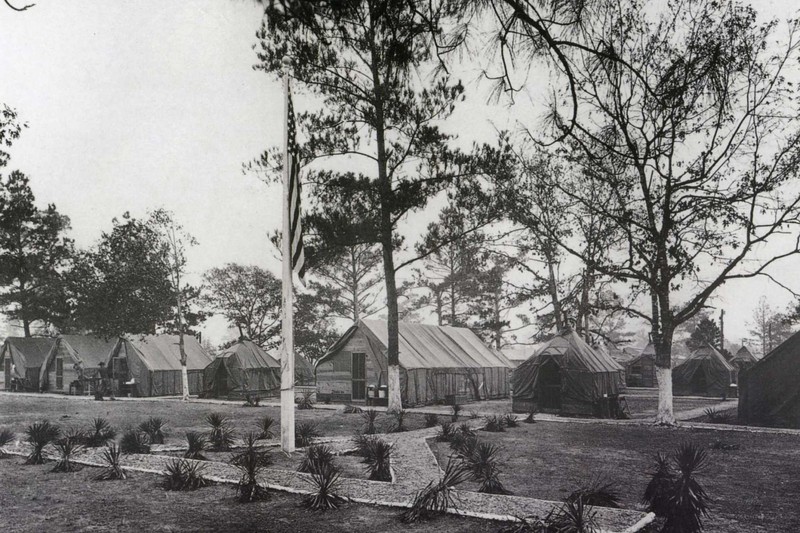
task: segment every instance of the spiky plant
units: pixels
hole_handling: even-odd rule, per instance
[[[362,418],[363,416],[365,426],[363,433],[370,435],[377,433],[375,424],[378,412],[373,409],[368,409],[362,413]]]
[[[356,434],[352,439],[356,449],[356,455],[363,457],[367,457],[370,453],[370,448],[377,438],[373,435],[361,434]]]
[[[30,425],[26,430],[26,439],[32,448],[31,452],[27,458],[24,464],[43,464],[45,461],[43,454],[44,448],[60,437],[61,433],[60,429],[55,425],[44,419],[42,422],[36,422]]]
[[[136,429],[129,429],[124,433],[120,442],[121,452],[124,454],[150,454],[150,447],[146,435]]]
[[[570,494],[565,501],[572,502],[581,498],[586,505],[613,508],[620,508],[621,504],[620,497],[616,486],[613,482],[605,481],[598,475],[581,487]]]
[[[164,431],[166,427],[165,421],[159,417],[151,417],[139,425],[138,430],[142,433],[147,434],[149,445],[158,444],[164,444]]]
[[[425,427],[428,428],[436,427],[439,423],[438,415],[434,413],[426,413],[424,418],[425,420]]]
[[[275,422],[271,416],[267,415],[259,420],[258,425],[259,432],[258,439],[270,439],[274,437],[272,430]]]
[[[263,501],[269,499],[269,494],[266,488],[258,484],[257,479],[266,468],[272,464],[272,459],[268,452],[259,450],[256,445],[259,436],[254,433],[249,433],[244,436],[244,450],[233,457],[230,462],[240,471],[240,478],[237,487],[238,500],[242,503],[247,503],[255,501]]]
[[[451,442],[453,437],[455,433],[455,429],[454,425],[450,422],[442,422],[438,433],[435,439],[440,442]]]
[[[596,513],[581,497],[576,500],[571,502],[565,502],[557,512],[551,515],[545,520],[546,524],[550,529],[545,529],[545,531],[556,531],[560,533],[594,533],[598,531],[596,517]]]
[[[666,519],[662,531],[666,533],[698,533],[703,530],[702,517],[707,516],[710,498],[694,476],[704,469],[707,463],[707,454],[705,449],[693,443],[683,443],[674,454],[673,461],[675,470],[674,477],[669,490],[668,507],[665,515]]]
[[[455,431],[450,442],[450,447],[456,455],[462,458],[469,458],[474,451],[478,443],[478,437],[473,433],[466,433],[459,431]]]
[[[167,463],[165,471],[165,477],[162,483],[162,487],[167,491],[188,491],[195,490],[212,484],[209,480],[204,477],[205,464],[193,461],[182,459],[174,459]]]
[[[203,453],[208,447],[208,442],[204,435],[194,432],[186,432],[186,438],[188,447],[183,457],[186,459],[199,460],[207,460]]]
[[[300,410],[309,410],[314,408],[313,393],[311,392],[304,392],[302,396],[297,403],[297,408]]]
[[[454,423],[458,421],[459,419],[460,413],[462,409],[462,406],[456,403],[452,405],[452,409],[451,420]]]
[[[501,528],[497,533],[549,533],[547,527],[548,527],[545,521],[538,517],[527,517],[515,516],[515,521]]]
[[[297,424],[295,431],[295,447],[300,448],[308,446],[312,443],[313,439],[321,436],[318,430],[317,424],[310,422],[306,422]]]
[[[462,456],[473,480],[480,483],[479,492],[495,494],[511,494],[502,484],[499,479],[499,469],[497,463],[497,456],[500,450],[497,446],[487,443],[473,441],[474,445]]]
[[[377,481],[392,482],[391,465],[391,453],[394,446],[380,439],[375,439],[369,449],[369,454],[365,457],[366,469],[369,480]]]
[[[643,503],[647,504],[649,511],[653,512],[658,516],[663,517],[667,515],[670,507],[669,502],[670,493],[675,479],[675,475],[669,463],[669,459],[663,454],[659,452],[655,457],[653,470],[650,473],[651,478],[645,490],[643,498]]]
[[[230,450],[234,442],[234,438],[235,434],[233,430],[230,426],[227,418],[218,413],[209,413],[206,417],[206,422],[210,429],[208,439],[212,450],[217,451],[225,451]]]
[[[259,407],[261,398],[256,394],[249,394],[249,393],[245,395],[245,401],[242,407]]]
[[[346,404],[343,410],[344,414],[361,414],[363,411],[363,409],[357,406],[352,405],[350,404]]]
[[[103,470],[93,479],[100,481],[123,479],[127,479],[127,476],[120,464],[121,449],[114,442],[110,442],[106,447],[103,454],[103,460],[105,464]]]
[[[404,425],[404,421],[407,413],[404,409],[398,409],[390,412],[390,413],[394,420],[394,423],[391,428],[390,432],[395,433],[404,432],[408,430]]]
[[[67,436],[59,439],[54,444],[59,456],[59,457],[52,471],[65,473],[74,472],[80,470],[81,466],[71,461],[74,455],[84,449],[84,445],[80,443],[78,439]]]
[[[323,444],[319,444],[306,447],[303,458],[298,468],[298,472],[313,473],[313,469],[330,464],[333,464],[334,458],[334,454],[330,447]]]
[[[337,467],[331,463],[319,463],[311,466],[311,482],[313,489],[313,493],[304,499],[304,503],[309,509],[322,511],[336,509],[345,500],[337,494],[340,486],[340,473]]]
[[[82,445],[84,447],[88,446],[90,438],[90,434],[78,428],[70,428],[62,433],[62,438],[70,439],[74,443]]]
[[[438,481],[429,483],[425,488],[417,492],[410,507],[400,515],[401,520],[408,523],[415,522],[430,515],[445,513],[447,509],[456,507],[456,498],[451,488],[469,479],[470,474],[462,461],[450,457],[443,474]]]
[[[532,404],[525,419],[522,421],[529,424],[537,423],[535,417],[537,413],[537,409],[535,404]]]
[[[502,418],[494,415],[484,417],[485,424],[483,430],[490,432],[501,432],[505,431]]]
[[[0,458],[4,458],[10,456],[2,448],[8,445],[15,440],[15,433],[11,429],[7,428],[3,428],[0,432]]]
[[[518,426],[518,418],[514,415],[511,412],[501,417],[502,424],[509,428],[513,428]]]
[[[728,424],[732,421],[732,417],[729,413],[718,411],[713,408],[707,408],[704,412],[710,423],[721,424]]]
[[[480,417],[479,413],[473,410],[470,410],[468,413],[468,417],[470,420],[474,420],[480,418]]]
[[[105,445],[116,437],[116,431],[105,418],[94,418],[87,437],[87,446],[92,447],[101,447]]]

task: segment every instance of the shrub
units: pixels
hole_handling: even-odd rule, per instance
[[[453,422],[457,422],[459,418],[460,411],[462,410],[462,406],[456,403],[452,405],[452,410],[451,421]]]
[[[124,433],[120,443],[121,451],[124,454],[150,454],[150,449],[147,438],[143,433],[135,429],[130,429]]]
[[[301,410],[308,410],[314,408],[314,402],[312,398],[313,392],[304,392],[302,397],[297,403],[297,408]]]
[[[504,415],[501,419],[502,424],[509,428],[513,428],[518,426],[518,418],[514,415],[510,413]]]
[[[664,457],[658,454],[653,476],[645,491],[644,500],[650,510],[665,519],[662,531],[666,533],[697,533],[702,531],[702,517],[707,516],[710,498],[694,476],[703,470],[707,462],[706,450],[693,443],[684,443],[677,449],[670,462]]]
[[[105,445],[116,437],[116,432],[106,419],[102,418],[94,418],[90,429],[87,436],[87,446],[92,447],[101,447]]]
[[[364,433],[370,435],[376,433],[375,423],[378,413],[378,412],[373,409],[369,409],[362,413],[362,416],[365,422],[365,426]]]
[[[390,457],[394,446],[376,437],[368,448],[368,454],[365,456],[366,470],[369,480],[378,481],[391,482],[392,480]]]
[[[359,414],[363,412],[363,411],[360,407],[349,404],[346,404],[343,411],[346,414]]]
[[[25,464],[43,464],[45,461],[43,454],[44,448],[51,443],[59,438],[61,433],[60,429],[55,425],[46,420],[39,422],[35,422],[26,429],[26,439],[32,448],[30,455],[26,458]]]
[[[712,408],[707,408],[704,412],[710,423],[721,424],[730,424],[732,421],[732,417],[729,413],[725,412],[718,411]]]
[[[410,507],[401,514],[401,520],[408,523],[415,522],[434,514],[444,513],[449,508],[455,506],[455,497],[451,488],[469,479],[470,473],[462,462],[451,457],[448,461],[443,475],[438,481],[429,483],[425,488],[417,492]]]
[[[333,464],[334,455],[332,450],[326,445],[319,444],[308,446],[305,450],[305,454],[298,468],[298,472],[313,473],[315,468],[322,468]]]
[[[531,407],[526,418],[522,421],[529,424],[537,423],[536,422],[535,417],[537,413],[537,409],[535,405],[531,405]]]
[[[270,439],[274,437],[272,430],[275,421],[271,416],[267,415],[259,420],[258,427],[260,432],[257,439]]]
[[[84,447],[88,445],[90,437],[88,433],[80,429],[76,428],[71,428],[62,434],[62,438],[70,439],[74,443],[79,444]]]
[[[235,433],[228,423],[228,419],[217,413],[209,413],[206,417],[206,422],[210,429],[208,438],[212,450],[217,451],[226,451],[230,449],[233,444]]]
[[[146,434],[150,445],[157,444],[164,444],[164,431],[166,427],[165,421],[159,417],[150,417],[149,419],[141,423],[138,428],[140,432]]]
[[[425,427],[428,428],[436,427],[439,423],[438,415],[433,413],[426,413],[424,417],[425,421]]]
[[[376,436],[363,434],[358,434],[352,439],[356,447],[356,454],[362,457],[366,458],[370,456],[371,452],[371,448],[378,438]]]
[[[474,443],[471,449],[463,456],[464,460],[473,480],[481,483],[479,492],[495,494],[511,494],[503,486],[499,479],[499,472],[497,464],[497,456],[500,450],[495,445],[473,441]]]
[[[331,463],[316,464],[311,466],[311,482],[314,488],[313,493],[304,499],[304,503],[309,509],[322,511],[336,509],[345,500],[336,494],[340,485],[340,474],[338,469]]]
[[[241,406],[246,407],[259,407],[261,399],[259,395],[247,393],[245,396],[245,403]]]
[[[400,409],[389,412],[394,419],[394,423],[389,431],[393,433],[404,432],[408,430],[404,425],[404,420],[407,413],[404,409]]]
[[[599,477],[594,477],[589,483],[573,492],[567,497],[566,502],[574,502],[580,499],[587,505],[614,508],[620,508],[620,497],[618,492],[614,483],[610,482],[604,481]]]
[[[258,484],[257,477],[272,463],[272,459],[268,452],[258,450],[255,443],[260,437],[254,433],[247,433],[244,438],[245,447],[243,451],[235,455],[231,460],[231,464],[239,470],[241,475],[237,487],[238,500],[242,503],[267,500],[269,496],[267,489]]]
[[[477,437],[475,433],[466,422],[454,431],[450,441],[450,445],[451,449],[461,456],[464,457],[468,456],[474,449],[477,442]]]
[[[15,437],[15,433],[11,429],[7,428],[3,428],[0,432],[0,459],[9,456],[2,448],[14,441]]]
[[[188,491],[195,490],[209,485],[212,483],[204,477],[203,473],[205,469],[205,465],[201,463],[184,459],[174,459],[167,463],[165,473],[165,477],[162,483],[162,487],[167,491]]]
[[[93,479],[100,481],[123,479],[126,479],[127,476],[122,468],[120,464],[120,459],[121,451],[113,441],[104,449],[103,458],[105,465],[104,469]]]
[[[295,447],[302,448],[310,445],[313,439],[321,436],[315,423],[311,422],[305,422],[297,425],[295,431]]]
[[[438,433],[435,439],[440,442],[451,442],[454,435],[456,431],[455,428],[451,422],[442,422]]]
[[[59,454],[59,458],[52,471],[65,473],[77,471],[81,468],[78,464],[72,462],[73,455],[83,449],[84,445],[80,443],[78,439],[67,436],[56,441],[55,447]]]
[[[546,529],[543,531],[555,531],[567,533],[595,533],[597,530],[596,511],[592,510],[582,498],[579,498],[571,502],[565,502],[558,511],[548,516],[545,521],[546,526],[551,529]]]
[[[490,432],[501,432],[505,431],[502,418],[495,415],[484,417],[485,423],[484,430]]]
[[[204,435],[194,432],[187,432],[186,437],[188,448],[183,456],[185,459],[200,460],[208,460],[202,453],[208,448],[208,442]]]

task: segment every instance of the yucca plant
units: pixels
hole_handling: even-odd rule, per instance
[[[459,419],[460,413],[462,409],[462,406],[456,403],[452,405],[452,409],[451,420],[454,423],[458,421]]]
[[[84,445],[80,443],[78,439],[67,436],[59,439],[55,443],[55,448],[59,454],[59,458],[56,463],[52,471],[65,473],[78,471],[82,467],[72,461],[73,456],[84,448]]]
[[[670,507],[669,502],[672,487],[675,481],[675,475],[670,465],[669,460],[665,455],[660,452],[656,454],[654,467],[650,474],[651,478],[645,490],[643,498],[643,503],[647,504],[649,511],[653,512],[658,516],[663,517],[667,515]]]
[[[732,419],[731,415],[725,412],[721,412],[716,410],[712,408],[707,408],[704,412],[710,423],[721,424],[726,424],[731,423]]]
[[[44,448],[60,437],[61,433],[60,429],[55,425],[46,420],[31,424],[26,430],[26,439],[32,448],[31,452],[27,458],[24,464],[43,464],[45,461],[43,454]]]
[[[256,443],[259,437],[256,433],[249,433],[244,436],[244,450],[233,457],[230,462],[239,470],[241,475],[237,487],[238,500],[242,503],[267,500],[269,496],[267,489],[259,484],[257,480],[262,471],[272,464],[272,459],[268,452],[257,449]]]
[[[435,439],[440,442],[451,442],[454,435],[456,431],[454,425],[450,422],[442,422],[438,433]]]
[[[505,431],[502,418],[501,418],[496,415],[492,415],[484,417],[485,424],[483,430],[490,432],[501,432]]]
[[[11,429],[7,428],[3,428],[0,432],[0,458],[4,458],[10,456],[2,448],[12,443],[15,439],[15,433]]]
[[[94,418],[87,436],[87,446],[92,447],[101,447],[105,445],[116,437],[116,431],[105,418]]]
[[[478,443],[478,437],[473,433],[465,433],[461,431],[455,431],[450,442],[450,447],[457,456],[464,458],[469,457],[474,451]]]
[[[333,464],[334,456],[333,451],[327,446],[322,444],[306,446],[303,458],[298,468],[298,472],[313,473],[313,469],[321,466],[325,466],[329,464]]]
[[[196,490],[212,483],[203,476],[205,465],[201,463],[184,459],[174,459],[167,463],[165,471],[165,477],[162,483],[162,487],[167,491],[187,491]]]
[[[360,414],[363,412],[362,408],[350,404],[346,404],[343,410],[344,414]]]
[[[536,404],[532,404],[525,419],[522,421],[529,424],[537,423],[535,417],[537,413],[537,409],[535,405]]]
[[[480,418],[480,417],[479,413],[473,410],[470,410],[468,413],[468,417],[470,420],[474,420]]]
[[[586,485],[574,491],[567,497],[566,502],[573,502],[580,499],[587,505],[594,506],[614,508],[621,508],[621,503],[619,494],[614,483],[605,481],[598,476],[589,481]]]
[[[313,393],[309,392],[304,392],[302,396],[297,403],[297,408],[301,410],[309,410],[314,408]]]
[[[377,433],[376,429],[375,424],[378,412],[373,409],[369,409],[361,413],[365,423],[364,433],[370,435]]]
[[[183,456],[185,459],[200,460],[207,460],[203,453],[208,447],[208,442],[204,435],[194,432],[186,432],[186,438],[188,447]]]
[[[425,427],[428,428],[436,427],[439,423],[438,415],[433,413],[426,413],[424,418],[425,420]]]
[[[345,500],[337,494],[340,486],[340,473],[336,466],[331,463],[321,463],[311,466],[311,483],[313,487],[313,493],[304,499],[304,503],[309,509],[322,511],[336,509]]]
[[[410,507],[400,515],[401,520],[408,523],[415,522],[430,515],[444,513],[449,508],[456,507],[456,500],[451,488],[469,479],[470,474],[462,461],[450,457],[443,474],[438,481],[429,483],[425,488],[417,492]]]
[[[370,448],[376,440],[378,438],[372,435],[362,434],[357,434],[352,439],[356,449],[356,455],[363,457],[367,457],[371,453]]]
[[[375,439],[369,448],[369,453],[365,456],[366,470],[369,480],[377,481],[392,482],[391,465],[390,459],[393,447],[394,446],[380,439]]]
[[[515,521],[501,528],[497,533],[552,533],[552,529],[548,530],[547,522],[538,517],[527,517],[515,516]]]
[[[571,502],[565,502],[557,512],[550,515],[545,521],[547,528],[543,531],[556,531],[559,533],[594,533],[598,530],[596,518],[596,511],[592,510],[589,506],[581,497],[576,500]]]
[[[70,439],[74,443],[82,445],[84,447],[88,446],[90,435],[86,432],[78,428],[69,428],[62,434],[62,438]]]
[[[693,443],[684,443],[678,449],[673,458],[673,462],[675,469],[673,481],[670,487],[664,526],[662,530],[665,533],[698,533],[703,530],[702,517],[707,515],[710,502],[710,498],[695,478],[696,474],[702,471],[707,463],[707,454],[705,449]]]
[[[151,417],[139,425],[138,430],[142,433],[147,434],[149,445],[158,444],[164,444],[164,437],[165,439],[164,431],[166,427],[165,421],[159,417]]]
[[[495,494],[511,494],[502,484],[499,480],[499,472],[497,464],[498,447],[488,443],[476,442],[472,448],[463,456],[466,465],[470,472],[472,480],[476,481],[480,483],[479,492]]]
[[[306,422],[297,424],[295,431],[295,447],[302,448],[310,445],[313,439],[321,436],[315,423],[311,422]]]
[[[514,415],[510,413],[504,415],[501,419],[502,424],[509,428],[513,428],[518,426],[518,418]]]
[[[206,422],[210,429],[208,438],[212,450],[217,451],[226,451],[230,449],[234,441],[234,432],[228,423],[228,419],[218,413],[209,413],[206,417]]]
[[[394,420],[394,423],[391,428],[390,432],[395,433],[404,432],[408,430],[404,425],[404,421],[407,413],[404,409],[398,409],[390,412],[390,413]]]
[[[114,442],[110,442],[106,447],[103,454],[103,460],[105,464],[103,470],[93,479],[100,481],[123,479],[127,479],[127,476],[120,464],[121,449]]]
[[[150,449],[146,435],[135,429],[130,429],[123,434],[120,442],[120,446],[122,454],[150,454]]]
[[[270,439],[274,437],[272,430],[275,421],[271,416],[267,415],[259,420],[258,427],[259,430],[258,439]]]

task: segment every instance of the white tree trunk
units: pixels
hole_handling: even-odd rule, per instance
[[[658,385],[658,409],[655,423],[662,425],[676,425],[673,408],[672,370],[668,368],[664,368],[657,366],[655,368]]]
[[[398,411],[402,409],[402,399],[400,385],[400,369],[399,365],[390,365],[388,368],[387,378],[388,392],[388,411]]]
[[[183,400],[186,401],[189,399],[189,391],[188,372],[186,364],[182,364],[181,367],[182,394]]]

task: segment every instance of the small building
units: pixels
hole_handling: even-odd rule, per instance
[[[239,399],[243,398],[248,394],[256,394],[260,396],[270,396],[278,394],[281,386],[281,366],[279,361],[266,351],[249,339],[241,339],[220,353],[204,370],[204,395],[208,397]]]
[[[625,365],[626,385],[629,387],[643,387],[652,388],[658,386],[657,381],[655,365],[655,349],[653,343],[648,343],[638,356],[626,362]]]
[[[2,377],[3,381],[0,387],[6,390],[16,390],[34,392],[39,391],[39,379],[42,366],[55,346],[55,339],[47,337],[7,337],[4,342],[0,351],[0,363],[3,369]]]
[[[742,370],[739,376],[739,398],[738,409],[739,421],[744,424],[780,427],[800,428],[800,332],[797,332],[760,360]]]
[[[119,394],[131,394],[137,396],[170,396],[182,394],[181,368],[179,346],[179,336],[163,334],[119,339],[111,355],[110,364],[114,390]],[[213,361],[193,335],[184,335],[184,348],[187,358],[187,368],[190,394],[196,395],[203,391],[204,370]]]
[[[507,398],[509,391],[509,379],[512,363],[501,354],[490,349],[470,329],[445,326],[436,326],[399,322],[399,352],[401,396],[404,407],[444,402],[457,403],[479,399]],[[316,364],[317,396],[334,401],[357,402],[366,400],[368,387],[378,387],[387,385],[387,362],[388,326],[384,320],[361,320],[350,328]]]
[[[725,397],[735,394],[735,387],[730,387],[737,382],[736,369],[728,363],[724,356],[713,346],[706,344],[693,352],[690,357],[672,369],[674,395],[716,396]]]
[[[39,385],[41,391],[75,394],[90,394],[94,392],[99,384],[99,366],[101,362],[107,363],[116,344],[117,339],[105,339],[101,337],[86,335],[65,335],[55,338],[55,345],[42,365],[39,380]]]
[[[743,345],[730,360],[729,363],[739,372],[756,364],[757,360],[747,347]]]

